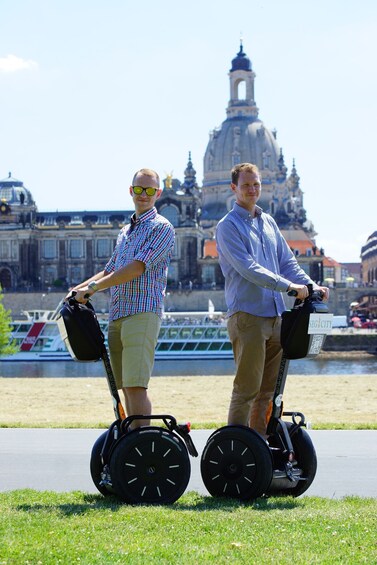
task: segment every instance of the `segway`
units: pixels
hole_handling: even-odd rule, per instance
[[[313,291],[312,285],[308,285],[309,295],[304,301],[296,300],[292,309],[283,313],[282,318],[281,341],[283,352],[267,426],[267,442],[256,431],[244,426],[228,425],[217,430],[209,437],[201,458],[201,473],[204,484],[211,495],[237,498],[241,500],[250,500],[263,496],[289,495],[297,497],[306,491],[314,480],[317,467],[316,453],[309,435],[304,428],[306,424],[304,415],[300,412],[283,412],[283,395],[289,364],[289,360],[316,356],[321,350],[327,333],[331,333],[332,317],[320,291]],[[291,422],[283,420],[282,416],[290,416]]]
[[[98,491],[104,495],[115,495],[125,502],[135,504],[169,504],[175,502],[184,492],[188,484],[191,471],[189,454],[196,457],[198,453],[189,434],[190,428],[189,424],[178,424],[173,416],[164,414],[156,415],[135,415],[126,417],[117,389],[102,331],[91,303],[81,304],[72,297],[67,300],[60,311],[58,322],[60,333],[72,357],[79,361],[103,361],[106,371],[107,381],[113,404],[115,420],[105,432],[100,435],[92,449],[90,464],[90,470],[93,481]],[[157,426],[147,426],[131,430],[132,421],[141,419],[161,420],[165,427]]]

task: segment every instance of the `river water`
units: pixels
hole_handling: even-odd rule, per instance
[[[71,377],[100,377],[105,376],[105,370],[102,362],[83,363],[69,360],[56,362],[0,362],[0,377],[23,377],[46,378]],[[364,355],[360,357],[344,357],[303,359],[290,361],[288,374],[301,375],[377,375],[377,356],[372,355],[368,356]],[[218,375],[234,375],[234,362],[230,360],[213,360],[185,361],[156,361],[153,374],[157,377],[162,376],[195,376]]]

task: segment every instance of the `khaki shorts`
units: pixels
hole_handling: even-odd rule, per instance
[[[161,324],[160,318],[154,312],[147,312],[121,318],[109,323],[108,338],[111,364],[118,390],[125,387],[139,387],[148,388],[149,381],[153,370],[155,349]]]

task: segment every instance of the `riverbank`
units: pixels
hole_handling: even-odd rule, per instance
[[[90,427],[107,426],[115,419],[105,378],[90,378],[80,379],[67,377],[50,379],[26,378],[14,378],[10,379],[0,377],[0,427]],[[288,411],[296,410],[303,412],[314,428],[332,424],[336,427],[346,426],[377,427],[377,374],[373,375],[331,376],[306,376],[290,375],[287,381],[284,397],[284,409]],[[190,421],[195,425],[211,424],[215,427],[225,423],[233,378],[232,376],[165,377],[151,378],[150,391],[155,413],[171,413],[180,421]]]

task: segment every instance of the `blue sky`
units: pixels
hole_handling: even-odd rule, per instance
[[[295,157],[308,216],[318,233],[317,244],[337,261],[358,261],[361,247],[377,228],[375,167],[377,119],[377,79],[375,59],[377,51],[377,2],[373,0],[285,0],[181,1],[77,0],[0,0],[0,178],[7,177],[9,171],[32,191],[39,210],[128,209],[133,206],[127,191],[133,172],[144,165],[155,169],[164,177],[169,172],[182,179],[190,150],[198,182],[202,182],[202,164],[211,129],[222,124],[229,98],[228,70],[239,48],[240,36],[256,73],[255,96],[265,127],[275,129],[289,170]]]

